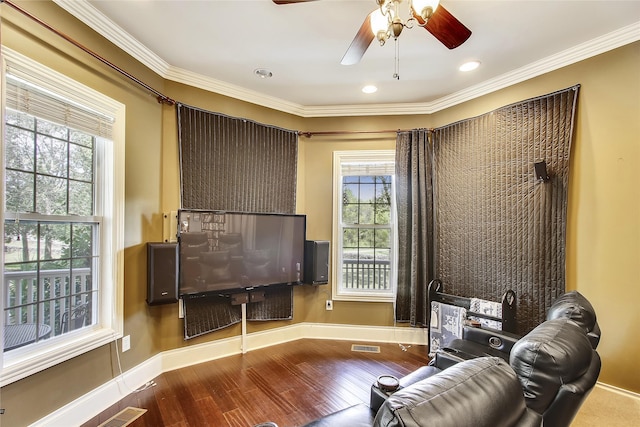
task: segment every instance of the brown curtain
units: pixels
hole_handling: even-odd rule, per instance
[[[514,289],[518,299],[517,315],[519,332],[525,333],[543,321],[550,303],[565,290],[565,233],[570,150],[579,85],[564,90],[504,107],[489,113],[434,130],[434,175],[436,276],[443,282],[446,293],[496,300],[508,289]],[[536,162],[545,162],[549,177],[548,181],[537,180],[533,170]]]
[[[397,198],[399,254],[398,261],[398,282],[395,313],[397,322],[409,322],[411,326],[428,326],[429,308],[427,302],[427,285],[433,277],[433,202],[431,152],[429,130],[414,130],[398,133],[396,147],[396,194]]]
[[[178,104],[180,147],[182,207],[188,209],[215,209],[235,211],[278,213],[294,213],[296,204],[297,132],[265,125],[244,119],[227,116]]]
[[[178,104],[177,108],[179,132],[181,185],[181,202],[183,208],[273,213],[295,213],[297,150],[298,136],[296,132]],[[185,338],[189,338],[240,322],[239,306],[231,306],[228,298],[213,296],[202,298],[185,298]],[[291,319],[293,315],[292,288],[280,289],[267,289],[264,301],[247,305],[247,320],[276,320]]]

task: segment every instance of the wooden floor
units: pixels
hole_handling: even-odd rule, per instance
[[[279,427],[300,426],[316,418],[361,402],[368,404],[371,385],[379,375],[388,374],[400,377],[427,363],[426,347],[412,346],[404,351],[398,344],[356,343],[380,346],[380,353],[352,352],[351,347],[354,342],[304,339],[221,359],[165,373],[154,379],[156,386],[131,394],[81,427],[95,427],[129,406],[144,408],[148,411],[129,426],[134,427],[184,426],[247,427],[269,421],[275,422]]]

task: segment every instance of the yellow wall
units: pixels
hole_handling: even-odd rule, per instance
[[[583,292],[594,304],[604,334],[598,350],[604,360],[600,381],[640,393],[640,371],[636,368],[640,344],[635,338],[635,327],[640,319],[635,306],[640,297],[638,264],[640,251],[640,42],[630,45],[432,115],[304,119],[162,79],[75,20],[51,2],[22,1],[17,3],[165,94],[186,104],[285,128],[312,131],[402,129],[439,126],[533,96],[537,96],[578,83],[582,84],[571,168],[567,246],[567,287]],[[125,334],[131,334],[132,349],[120,356],[125,372],[162,351],[238,335],[238,325],[185,342],[176,305],[149,307],[146,303],[146,242],[162,240],[162,213],[179,207],[179,183],[175,108],[158,104],[155,98],[71,45],[2,4],[1,43],[102,92],[124,103],[127,109],[125,260]],[[0,389],[0,406],[7,409],[1,420],[7,425],[23,425],[37,420],[119,375],[113,343]],[[298,211],[307,214],[309,239],[331,239],[331,151],[394,147],[394,135],[300,137],[298,177]],[[335,302],[334,311],[324,311],[324,302],[330,294],[329,286],[299,286],[294,293],[294,319],[289,322],[270,322],[249,325],[249,332],[300,322],[313,322],[387,326],[393,324],[392,303]]]

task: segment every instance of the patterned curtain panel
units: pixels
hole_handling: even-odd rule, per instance
[[[215,331],[232,325],[241,322],[241,310],[240,306],[231,305],[230,298],[214,296],[187,296],[183,298],[184,308],[184,327],[185,339],[189,339]]]
[[[514,289],[518,299],[517,315],[519,332],[525,333],[543,321],[547,310],[553,300],[565,291],[565,241],[569,160],[579,85],[555,93],[507,106],[486,114],[434,130],[434,174],[436,275],[443,283],[448,293],[497,301],[507,289]],[[534,165],[544,162],[549,180],[537,180]]]
[[[245,119],[230,117],[179,104],[178,110],[180,149],[182,207],[192,209],[216,209],[234,211],[278,213],[295,213],[295,203],[297,156],[297,144],[298,136],[296,132],[264,125]]]
[[[180,153],[181,189],[182,208],[274,213],[295,213],[296,200],[297,132],[264,125],[245,119],[231,117],[179,104],[177,109]],[[239,306],[231,306],[228,298],[212,296],[204,298],[185,298],[185,338],[190,338],[237,323],[241,319]],[[247,305],[247,320],[276,320],[291,319],[293,314],[292,299],[292,289],[267,289],[264,301]]]
[[[428,284],[433,278],[433,202],[431,152],[428,130],[414,130],[398,133],[396,145],[396,185],[398,220],[399,255],[398,262],[398,284],[396,300],[396,321],[401,322],[409,322],[411,326],[427,326],[429,321],[428,292]]]
[[[252,303],[247,305],[247,319],[254,321],[288,320],[292,319],[293,295],[291,288],[280,288],[267,289],[265,292],[265,300]]]

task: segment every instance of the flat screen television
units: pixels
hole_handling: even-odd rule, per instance
[[[255,289],[260,287],[280,285],[298,285],[303,283],[304,261],[304,252],[306,233],[306,216],[295,214],[275,214],[182,209],[178,213],[179,271],[179,295],[206,294],[231,294]]]

